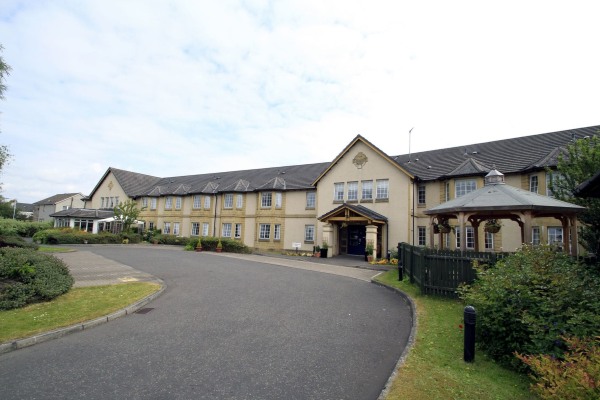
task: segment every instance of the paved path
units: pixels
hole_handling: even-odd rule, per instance
[[[329,266],[304,264],[288,268],[245,257],[122,246],[100,246],[80,250],[79,260],[97,260],[94,255],[108,258],[113,266],[122,266],[123,276],[132,276],[130,267],[163,280],[167,287],[163,294],[147,306],[149,313],[137,314],[51,341],[0,356],[0,399],[119,398],[140,399],[377,399],[408,341],[412,323],[411,310],[404,298],[384,288],[365,282],[366,275],[349,277],[320,273],[320,269],[338,270]],[[102,281],[120,280],[118,274],[113,270],[102,277]],[[349,275],[377,273],[349,268]]]

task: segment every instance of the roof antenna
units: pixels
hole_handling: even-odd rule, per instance
[[[408,163],[411,163],[411,133],[414,128],[414,127],[409,130],[409,158]]]

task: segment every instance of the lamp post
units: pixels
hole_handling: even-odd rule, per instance
[[[15,220],[16,215],[16,211],[17,199],[13,199],[13,220]]]

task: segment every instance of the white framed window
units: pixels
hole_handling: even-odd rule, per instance
[[[230,223],[223,223],[222,226],[222,237],[225,237],[230,238],[231,236],[232,230],[231,232],[232,226],[232,224]]]
[[[120,203],[119,200],[119,198],[117,195],[115,198],[115,204],[117,207]]]
[[[563,228],[561,227],[548,227],[548,243],[549,245],[553,245],[562,246],[563,242]]]
[[[485,232],[485,238],[484,236],[485,244],[485,249],[488,250],[493,250],[494,248],[494,234],[490,232]]]
[[[455,181],[455,198],[458,198],[476,190],[477,189],[476,182],[475,180],[471,179],[462,179],[464,180],[459,180]]]
[[[143,197],[142,200],[142,207],[144,208],[148,206],[148,199],[147,197]]]
[[[115,197],[110,197],[110,206],[108,207],[113,208],[115,207],[114,198]]]
[[[236,208],[241,209],[243,208],[243,194],[237,194],[237,197]]]
[[[154,230],[154,222],[149,222],[149,230]]]
[[[275,195],[275,208],[278,209],[282,208],[282,193],[280,192],[276,192]]]
[[[270,235],[271,225],[269,224],[259,224],[259,239],[262,240],[268,240],[270,239]]]
[[[305,225],[305,239],[304,237],[305,242],[314,242],[315,238],[315,226],[313,225]]]
[[[554,197],[554,194],[551,187],[552,185],[556,185],[561,178],[562,180],[562,178],[561,174],[555,171],[548,173],[547,171],[546,176],[546,195],[550,197]]]
[[[66,206],[62,206],[62,210],[68,210],[68,208],[69,206],[64,205]]]
[[[418,245],[421,246],[426,246],[426,227],[424,226],[418,226]]]
[[[388,199],[389,197],[389,180],[387,179],[376,180],[377,187],[376,188],[376,199]]]
[[[151,206],[150,205],[151,210],[156,210],[157,206],[157,198],[153,197],[150,202]]]
[[[235,224],[235,228],[234,237],[237,238],[241,238],[242,232],[242,225],[241,223],[237,223]]]
[[[314,192],[307,192],[306,195],[306,208],[309,209],[314,209],[316,206],[316,193]]]
[[[418,187],[418,194],[417,196],[419,205],[425,205],[426,203],[426,185],[424,184],[419,184]]]
[[[199,236],[200,228],[200,224],[197,222],[192,222],[191,232],[191,236]]]
[[[336,201],[340,202],[344,200],[344,183],[334,183],[334,201]]]
[[[532,227],[532,245],[537,246],[539,246],[541,243],[541,231],[539,226],[536,226]]]
[[[529,176],[529,191],[534,193],[538,193],[538,176],[536,175],[531,175],[533,176]]]
[[[204,222],[202,228],[202,236],[208,236],[209,234],[209,223]]]
[[[211,207],[211,197],[207,195],[205,196],[204,197],[204,209],[210,209]]]
[[[170,234],[171,230],[171,227],[170,222],[164,222],[163,227],[163,234]]]
[[[175,200],[175,209],[180,210],[182,206],[182,198],[180,197],[176,197]]]
[[[178,222],[174,222],[173,225],[173,235],[179,235],[180,231],[180,223]]]
[[[104,205],[104,197],[101,197],[101,207],[99,208],[105,208]]]
[[[279,224],[275,224],[274,227],[274,240],[280,240],[281,238],[281,225]]]
[[[226,193],[224,196],[224,208],[229,209],[233,208],[233,194],[231,193]]]
[[[371,180],[365,180],[367,181],[362,181],[362,195],[361,199],[364,200],[372,200],[373,198],[373,181]]]
[[[446,182],[444,186],[444,201],[449,201],[450,199],[450,182]]]
[[[466,248],[469,249],[475,249],[475,245],[474,228],[469,226],[465,227],[466,233]]]
[[[165,209],[168,210],[172,209],[173,198],[171,196],[167,196],[165,200]]]
[[[347,200],[350,201],[357,201],[358,199],[358,182],[348,182],[347,195]]]
[[[261,195],[261,208],[270,208],[272,205],[272,193],[270,192],[262,192]]]
[[[193,198],[193,208],[196,209],[200,209],[201,207],[201,196],[199,195],[194,195]]]

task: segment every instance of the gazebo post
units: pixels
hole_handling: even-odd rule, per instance
[[[430,239],[429,243],[431,243],[432,248],[435,248],[435,235],[433,227],[434,226],[433,222],[434,220],[434,216],[430,217],[430,232],[429,237],[430,235]]]
[[[460,212],[458,218],[459,222],[460,236],[461,240],[460,245],[460,250],[462,251],[466,251],[466,243],[465,214],[464,212]]]

